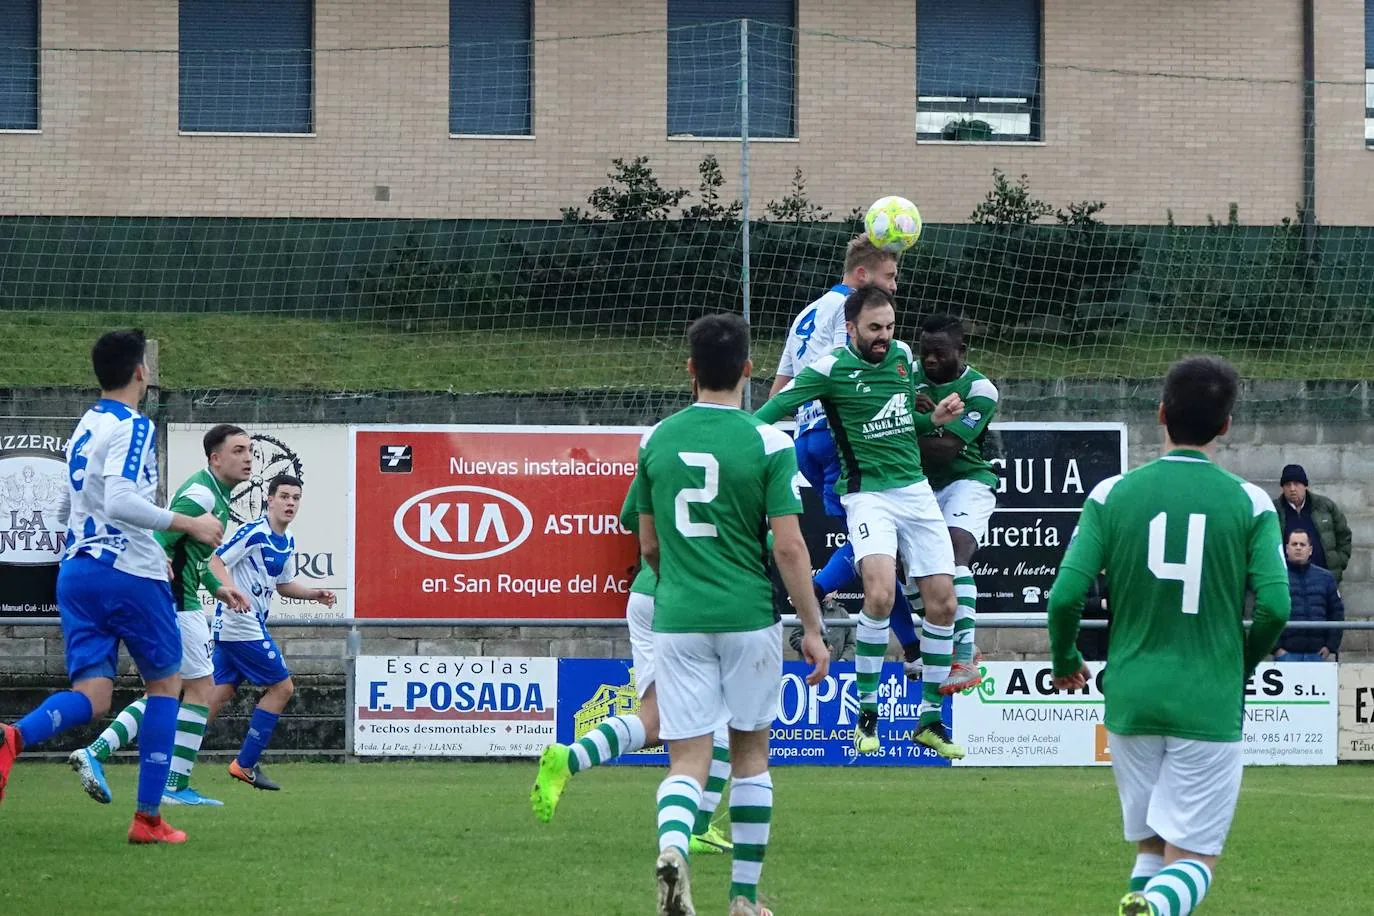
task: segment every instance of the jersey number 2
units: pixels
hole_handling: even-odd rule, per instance
[[[704,469],[704,486],[700,488],[687,488],[679,491],[674,502],[676,528],[683,537],[717,537],[717,526],[711,523],[691,521],[690,508],[692,503],[709,504],[719,493],[719,465],[715,456],[709,453],[681,452],[677,456],[686,466]]]
[[[1147,565],[1152,574],[1159,579],[1182,582],[1182,614],[1199,614],[1206,520],[1206,514],[1189,514],[1186,532],[1186,545],[1183,563],[1165,561],[1167,528],[1167,514],[1161,512],[1150,521],[1149,530]]]

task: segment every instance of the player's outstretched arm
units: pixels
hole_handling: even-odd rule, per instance
[[[299,582],[293,581],[277,585],[276,591],[283,596],[299,600],[312,601],[330,608],[335,604],[337,599],[335,594],[332,590],[311,587]]]
[[[814,667],[806,680],[811,684],[817,684],[828,674],[829,652],[824,641],[821,613],[812,585],[809,551],[802,535],[798,515],[784,515],[771,518],[770,523],[774,541],[773,554],[781,578],[803,628],[801,651],[804,659]]]
[[[766,423],[772,424],[792,414],[798,407],[827,393],[829,386],[829,378],[817,371],[812,367],[808,367],[774,394],[771,398],[754,413],[756,417]]]

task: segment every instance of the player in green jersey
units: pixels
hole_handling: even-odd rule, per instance
[[[940,685],[940,693],[948,695],[979,685],[982,679],[975,660],[975,636],[977,588],[971,568],[972,559],[987,536],[989,520],[996,506],[997,475],[984,455],[985,435],[998,406],[999,392],[993,383],[967,363],[967,352],[962,319],[948,315],[936,315],[924,322],[919,346],[920,360],[915,383],[915,409],[921,413],[931,413],[938,402],[952,393],[960,394],[965,410],[959,420],[919,438],[922,465],[948,527],[955,558],[954,582],[957,604],[954,626],[954,656],[950,673]],[[900,631],[907,660],[908,677],[919,669],[919,648],[912,628],[907,626],[905,639]]]
[[[1277,516],[1266,492],[1214,465],[1215,439],[1228,432],[1238,388],[1236,371],[1219,357],[1195,356],[1176,362],[1166,377],[1158,418],[1165,429],[1165,456],[1128,473],[1103,481],[1092,490],[1049,597],[1048,615],[1055,687],[1066,690],[1081,689],[1089,675],[1075,643],[1085,595],[1099,571],[1105,570],[1112,597],[1112,625],[1102,687],[1112,764],[1120,798],[1126,839],[1139,845],[1129,893],[1119,904],[1120,916],[1186,916],[1206,895],[1234,813],[1242,776],[1242,723],[1246,680],[1274,646],[1289,617],[1290,600]],[[1253,624],[1247,637],[1243,624],[1246,589],[1255,592]]]
[[[183,692],[178,716],[174,750],[164,804],[220,806],[221,802],[203,796],[189,786],[189,777],[206,730],[213,688],[212,643],[208,619],[202,609],[199,593],[201,586],[229,607],[247,609],[250,605],[214,553],[214,548],[170,530],[155,535],[167,554],[172,580],[171,584],[183,646],[181,673]],[[175,493],[169,509],[189,517],[211,514],[227,527],[229,516],[229,496],[234,487],[249,478],[252,468],[252,442],[243,428],[221,423],[208,430],[202,440],[208,466],[190,476]],[[111,797],[101,766],[116,750],[136,739],[147,698],[142,697],[124,709],[90,746],[77,750],[69,758],[69,764],[80,776],[88,796],[107,804]]]
[[[659,734],[668,744],[671,770],[657,792],[659,854],[656,864],[659,916],[690,916],[694,911],[685,855],[713,755],[713,732],[728,724],[733,775],[729,789],[733,847],[729,916],[758,916],[757,887],[769,837],[773,791],[768,766],[768,733],[777,715],[782,671],[781,625],[774,611],[765,537],[772,529],[774,560],[804,629],[801,653],[814,667],[807,681],[815,685],[826,675],[829,661],[817,601],[812,589],[810,559],[801,531],[797,464],[791,438],[739,409],[750,370],[748,325],[737,315],[710,315],[691,325],[689,366],[698,400],[650,429],[641,440],[638,469],[641,555],[658,576],[653,623],[653,644],[658,690]]]
[[[964,409],[959,394],[950,394],[928,416],[913,411],[915,364],[909,346],[893,339],[896,306],[891,295],[875,285],[851,293],[844,304],[849,342],[806,368],[757,412],[758,418],[773,423],[809,400],[821,401],[841,458],[841,475],[836,486],[846,513],[848,533],[864,586],[864,605],[856,628],[855,663],[860,712],[853,739],[858,753],[878,753],[878,683],[889,640],[889,620],[894,601],[897,557],[900,550],[909,577],[916,580],[927,611],[920,642],[926,674],[914,740],[951,759],[964,756],[963,749],[953,743],[942,720],[940,687],[951,667],[956,602],[953,584],[954,558],[947,528],[923,471],[915,438],[953,421]]]
[[[546,823],[552,819],[564,790],[572,776],[609,762],[620,755],[659,745],[659,720],[653,640],[654,597],[658,579],[653,569],[643,562],[631,584],[626,612],[638,705],[637,713],[610,717],[570,745],[554,743],[542,752],[530,800],[537,819]],[[689,853],[719,854],[733,848],[727,836],[712,821],[730,774],[728,729],[722,727],[714,732],[712,761],[689,844]],[[637,535],[639,530],[638,508],[640,477],[633,478],[618,518],[622,527]]]

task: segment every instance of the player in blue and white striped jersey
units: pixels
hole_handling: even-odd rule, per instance
[[[250,609],[238,612],[220,603],[216,609],[214,627],[214,691],[211,708],[211,719],[244,681],[267,688],[254,710],[241,751],[228,768],[231,776],[258,789],[275,790],[281,788],[268,777],[257,762],[269,743],[278,720],[295,689],[281,652],[266,626],[274,593],[331,606],[336,602],[335,593],[294,582],[295,539],[288,527],[298,511],[302,493],[301,479],[280,474],[269,483],[265,515],[243,526],[217,552],[236,586],[249,597]]]
[[[224,528],[212,514],[189,517],[155,505],[158,476],[154,425],[136,409],[148,387],[149,371],[144,362],[146,343],[142,330],[120,330],[104,334],[92,348],[92,365],[103,395],[77,425],[66,451],[69,475],[67,544],[57,580],[57,601],[62,622],[67,670],[73,689],[56,693],[14,725],[0,725],[0,798],[3,794],[15,758],[22,750],[104,715],[109,709],[121,641],[133,657],[149,694],[143,725],[136,813],[128,834],[130,843],[182,843],[187,835],[162,821],[159,810],[171,761],[178,708],[182,643],[168,580],[168,563],[152,531],[176,530],[212,547],[220,542]]]

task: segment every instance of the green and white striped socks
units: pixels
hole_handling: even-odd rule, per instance
[[[113,753],[130,744],[136,739],[140,729],[147,701],[145,697],[141,697],[120,712],[116,718],[87,749],[100,762],[108,761]]]
[[[693,827],[693,834],[698,835],[706,832],[719,805],[727,782],[730,778],[731,770],[729,751],[729,737],[728,728],[722,728],[713,734],[713,754],[707,781]]]
[[[207,726],[209,709],[205,706],[183,703],[179,708],[173,753],[166,789],[173,791],[184,789],[189,786],[190,774],[198,756]]]
[[[691,830],[701,801],[702,787],[690,776],[670,775],[660,784],[657,794],[659,848],[660,854],[671,848],[679,849],[685,859],[688,855]]]
[[[756,776],[733,779],[731,783],[730,808],[733,853],[730,890],[727,899],[743,896],[751,902],[757,902],[757,888],[768,843],[773,805],[773,787],[770,773],[766,771]]]
[[[922,682],[922,698],[918,711],[918,728],[940,721],[943,699],[940,693],[940,686],[949,674],[952,662],[954,626],[941,626],[933,624],[927,617],[921,632],[921,655],[923,663]]]
[[[970,568],[966,566],[956,566],[955,571],[954,586],[957,604],[954,626],[954,647],[953,660],[957,663],[972,664],[975,650],[976,608],[977,588]]]
[[[1131,875],[1129,890],[1139,892],[1143,892],[1151,879],[1164,868],[1164,856],[1154,853],[1138,853]]]
[[[1196,860],[1185,859],[1176,861],[1163,869],[1150,880],[1143,893],[1154,910],[1155,916],[1188,916],[1200,903],[1210,888],[1212,874],[1208,866]]]
[[[639,750],[645,745],[646,733],[642,720],[635,714],[608,718],[569,747],[568,768],[574,774],[605,763],[621,755]]]
[[[861,710],[877,712],[877,698],[882,665],[888,647],[890,623],[887,618],[876,620],[861,611],[856,629],[855,658],[856,685]]]

